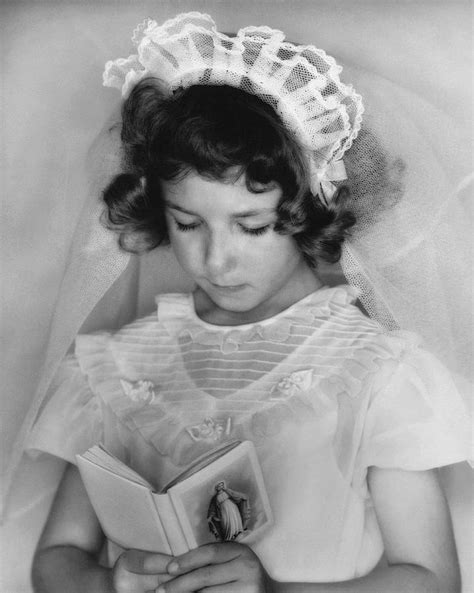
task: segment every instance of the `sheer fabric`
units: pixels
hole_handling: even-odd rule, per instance
[[[364,128],[359,136],[360,158],[355,158],[356,145],[347,154],[346,164],[353,186],[367,186],[367,201],[362,200],[359,216],[363,231],[347,247],[344,264],[349,280],[362,287],[361,298],[369,311],[388,326],[414,329],[425,338],[425,344],[459,374],[461,384],[472,371],[472,254],[471,169],[472,69],[468,4],[441,5],[377,3],[338,3],[337,8],[314,1],[298,3],[298,10],[289,11],[286,4],[273,4],[269,14],[266,3],[244,2],[239,12],[226,1],[213,5],[212,14],[221,29],[229,32],[252,23],[264,23],[285,31],[289,39],[322,47],[343,65],[342,80],[353,84],[363,96],[366,109]],[[69,281],[60,282],[71,262],[67,256],[80,206],[87,196],[97,213],[99,195],[86,186],[84,173],[76,164],[83,162],[85,150],[117,102],[113,91],[98,89],[104,62],[126,51],[122,39],[147,15],[162,21],[177,14],[175,4],[162,1],[158,15],[155,5],[123,4],[119,10],[106,3],[94,6],[93,20],[88,3],[65,3],[60,12],[52,5],[33,3],[2,6],[5,72],[4,105],[7,114],[3,138],[7,149],[6,216],[9,228],[3,233],[19,256],[4,260],[4,323],[6,336],[3,415],[4,423],[4,453],[9,467],[1,482],[5,491],[20,459],[24,441],[57,368],[81,326],[89,329],[118,327],[152,308],[153,295],[164,290],[187,290],[190,286],[166,250],[138,260],[119,254],[92,215],[88,224],[80,223],[74,241],[81,242],[97,231],[97,245],[110,244],[110,260],[90,256],[89,262],[104,262],[101,275],[78,265],[68,272]],[[6,530],[4,590],[26,592],[31,552],[59,477],[58,468],[47,459],[30,464],[24,456],[9,507],[10,517]],[[462,476],[459,485],[449,487],[455,503],[455,524],[468,591],[472,576],[469,569],[471,538],[465,531],[469,484]],[[104,188],[112,171],[101,165],[110,149],[120,168],[120,150],[114,138],[110,147],[109,124],[90,151],[89,165],[94,164],[94,188]],[[92,295],[83,292],[93,284],[76,277],[79,270],[98,283]],[[397,231],[391,220],[411,223],[405,234]],[[386,205],[399,204],[393,219],[383,214]],[[431,256],[417,248],[432,244],[437,250]],[[194,9],[196,4],[183,2],[179,9]],[[389,187],[392,198],[384,198],[383,186]],[[399,241],[388,242],[393,232]],[[116,268],[114,258],[124,258]],[[403,217],[403,202],[409,215]]]
[[[470,385],[472,381],[472,305],[470,216],[467,198],[470,184],[468,151],[459,151],[467,143],[467,130],[456,121],[457,111],[445,112],[434,89],[422,95],[360,66],[356,68],[339,60],[345,67],[343,77],[353,82],[363,96],[366,110],[363,128],[345,159],[359,225],[345,249],[342,266],[347,279],[361,290],[360,298],[370,315],[388,327],[414,330],[422,336],[428,348],[440,357],[455,374],[470,406]],[[116,246],[115,236],[104,230],[99,221],[101,189],[122,164],[116,116],[106,126],[89,153],[91,176],[89,194],[73,240],[52,321],[41,381],[12,451],[4,486],[7,491],[14,470],[20,461],[24,440],[42,404],[49,384],[60,362],[80,328],[118,326],[150,306],[151,296],[160,279],[148,272],[158,261],[163,266],[163,252],[154,254],[140,262],[133,261]],[[397,68],[391,63],[385,63],[385,72],[397,78]],[[187,280],[171,277],[169,283],[185,285]],[[176,271],[176,265],[171,264],[172,276]]]
[[[464,460],[468,454],[468,428],[456,388],[449,374],[434,357],[421,349],[415,336],[404,332],[386,333],[351,304],[355,297],[352,287],[322,288],[276,316],[258,323],[234,327],[212,326],[196,317],[192,294],[162,295],[158,300],[158,313],[141,319],[113,334],[101,332],[77,337],[74,357],[66,359],[49,401],[34,426],[27,448],[45,451],[75,464],[75,455],[100,442],[160,489],[196,458],[226,439],[251,440],[256,446],[275,519],[274,527],[251,544],[272,575],[281,581],[328,581],[348,579],[368,573],[379,561],[384,547],[365,481],[368,466],[423,470]]]

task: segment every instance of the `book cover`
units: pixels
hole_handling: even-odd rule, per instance
[[[77,457],[78,466],[92,505],[108,539],[123,548],[133,548],[178,555],[203,544],[218,541],[241,541],[249,544],[273,521],[270,506],[257,456],[253,444],[249,441],[227,443],[203,455],[166,485],[160,492],[156,492],[148,482],[101,446],[95,446]]]

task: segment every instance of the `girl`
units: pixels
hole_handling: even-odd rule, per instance
[[[459,575],[449,514],[433,468],[465,459],[463,414],[449,373],[407,333],[389,333],[354,307],[357,292],[349,287],[327,288],[316,273],[319,260],[338,261],[343,243],[355,221],[348,190],[331,182],[345,178],[341,157],[359,133],[363,108],[359,95],[340,81],[338,65],[321,50],[286,43],[282,33],[265,27],[242,29],[235,39],[217,32],[210,17],[191,12],[159,26],[151,20],[135,33],[138,55],[106,65],[105,83],[121,87],[125,96],[122,135],[126,172],[115,177],[105,190],[106,224],[117,232],[122,248],[139,253],[167,242],[196,287],[192,293],[160,295],[157,312],[112,333],[81,335],[57,374],[51,394],[30,435],[28,447],[49,452],[72,462],[63,478],[37,550],[32,577],[37,591],[275,592],[280,591],[459,591]],[[104,538],[75,466],[74,457],[99,441],[158,487],[217,440],[195,430],[212,419],[214,425],[230,427],[220,437],[254,441],[276,521],[251,547],[237,541],[207,545],[176,558],[134,550],[122,551],[106,563],[99,561]],[[135,389],[124,391],[124,381]]]

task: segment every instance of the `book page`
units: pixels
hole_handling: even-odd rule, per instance
[[[164,486],[160,491],[160,493],[164,493],[178,483],[183,481],[207,466],[239,445],[241,441],[231,441],[231,442],[223,444],[212,450],[205,453],[196,459],[195,459],[193,463]]]
[[[253,444],[245,440],[226,454],[180,483],[170,488],[169,493],[189,547],[194,548],[203,544],[219,541],[252,541],[260,531],[272,523],[272,516],[269,502],[260,468]]]
[[[148,485],[139,484],[98,465],[84,456],[77,456],[78,467],[92,505],[106,536],[114,542],[127,549],[133,548],[170,554],[171,550],[170,546]]]
[[[97,445],[92,447],[84,453],[77,457],[85,459],[109,472],[122,477],[128,480],[152,489],[152,487],[143,477],[128,466],[123,462],[108,451],[101,445]]]

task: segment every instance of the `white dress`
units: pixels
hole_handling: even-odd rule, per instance
[[[157,296],[158,312],[122,328],[115,335],[107,332],[77,336],[75,354],[67,358],[57,376],[51,395],[31,434],[29,448],[47,452],[75,463],[75,455],[100,442],[158,487],[199,454],[226,439],[252,440],[257,450],[276,523],[252,546],[273,578],[283,581],[329,581],[350,579],[367,573],[377,564],[383,552],[383,544],[366,481],[368,466],[422,470],[466,460],[469,431],[451,376],[435,358],[419,347],[418,338],[405,332],[387,332],[352,305],[357,293],[350,287],[322,288],[270,319],[241,326],[226,327],[211,325],[197,318],[191,294],[172,294]]]

